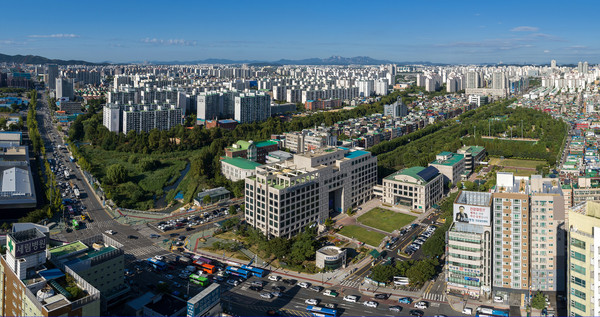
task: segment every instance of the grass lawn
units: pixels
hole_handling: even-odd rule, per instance
[[[401,213],[397,213],[391,210],[380,208],[375,208],[357,218],[358,221],[363,224],[372,227],[388,232],[392,232],[397,229],[401,228],[412,222],[417,217]]]
[[[513,168],[503,168],[499,171],[504,172],[510,172],[514,174],[516,176],[529,176],[533,175],[537,173],[535,170],[517,169]]]
[[[510,167],[535,168],[534,169],[539,165],[547,165],[546,161],[537,160],[533,160],[511,159],[507,159],[501,160],[498,158],[492,158],[490,161],[490,165],[500,165]]]
[[[343,227],[339,232],[339,234],[343,235],[349,238],[353,238],[360,241],[372,246],[377,247],[381,242],[385,235],[378,232],[371,231],[355,225],[349,225]]]

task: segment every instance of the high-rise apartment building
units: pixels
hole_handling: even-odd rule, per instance
[[[531,281],[531,289],[535,290],[556,292],[564,290],[565,282],[565,268],[566,260],[564,247],[566,243],[564,198],[562,192],[560,181],[556,179],[544,178],[540,175],[532,175],[530,183],[530,200],[531,204],[530,211],[530,233]]]
[[[401,97],[397,99],[397,101],[392,104],[388,104],[384,105],[384,116],[394,118],[399,118],[404,117],[408,115],[408,110],[407,106],[403,103]]]
[[[507,89],[507,80],[506,75],[502,72],[497,71],[499,72],[494,72],[492,76],[492,88],[495,89]]]
[[[374,84],[373,80],[358,80],[357,83],[359,90],[359,96],[362,97],[367,97],[371,96],[374,92]]]
[[[529,196],[529,178],[516,176],[511,173],[497,172],[497,184],[493,190],[493,269],[493,289],[503,289],[509,291],[528,291],[530,284],[530,266],[529,239],[530,235],[529,228],[530,223]]]
[[[581,73],[579,74],[583,73],[583,63],[580,61],[577,66],[578,73]]]
[[[56,90],[56,95],[55,95],[57,99],[64,98],[69,98],[69,100],[73,100],[74,98],[73,82],[72,79],[64,78],[60,77],[62,78],[57,78],[55,82]]]
[[[204,124],[205,120],[226,119],[232,119],[235,115],[235,100],[236,92],[232,91],[211,91],[200,93],[197,97],[197,124]]]
[[[174,105],[145,105],[141,106],[128,106],[122,113],[122,117],[121,132],[126,133],[132,130],[139,132],[143,131],[148,132],[154,129],[164,130],[168,130],[177,125],[182,123],[182,109],[181,109]]]
[[[247,123],[264,121],[271,116],[270,110],[271,96],[261,92],[256,93],[246,93],[240,94],[234,98],[234,119],[240,123]]]
[[[245,221],[266,235],[278,237],[291,237],[304,230],[305,226],[314,223],[323,223],[331,211],[341,212],[363,203],[372,198],[373,187],[376,183],[377,171],[377,158],[369,152],[359,150],[353,151],[341,148],[328,147],[308,153],[294,155],[293,160],[256,167],[256,175],[245,179]]]
[[[554,60],[551,60],[551,68],[554,69],[557,67],[556,60],[552,59]]]
[[[58,69],[58,65],[54,64],[49,64],[47,67],[47,87],[51,90],[55,90],[56,88],[56,79],[59,75]]]
[[[471,70],[467,72],[465,89],[466,88],[479,88],[481,84],[480,79],[480,77],[479,73],[474,70]]]
[[[567,249],[568,259],[566,286],[568,299],[567,306],[569,316],[600,316],[600,304],[598,301],[600,298],[600,247],[600,202],[589,201],[573,207],[568,210],[568,245]]]
[[[374,86],[375,92],[378,95],[384,96],[388,94],[388,89],[389,83],[388,85],[388,81],[389,80],[381,78],[383,79],[378,79],[375,83],[375,88]]]
[[[447,288],[449,292],[476,298],[489,296],[492,288],[492,230],[491,223],[492,193],[461,191],[454,202],[453,223],[447,234],[446,253],[446,264]]]

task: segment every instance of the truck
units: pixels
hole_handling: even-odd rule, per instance
[[[73,191],[76,197],[79,198],[80,198],[80,192],[78,188],[74,188]]]
[[[69,155],[69,158],[71,162],[75,162],[75,158],[71,155],[70,157]]]

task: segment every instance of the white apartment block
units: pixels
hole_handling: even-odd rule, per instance
[[[353,151],[341,148],[328,147],[310,153],[294,155],[293,161],[287,161],[264,165],[256,168],[256,175],[246,178],[245,191],[245,221],[268,236],[283,237],[291,237],[302,231],[306,225],[313,223],[323,223],[332,211],[341,212],[358,205],[372,198],[372,188],[376,184],[377,170],[377,158],[369,152],[357,150]]]
[[[121,132],[122,106],[115,104],[110,104],[110,103],[103,107],[103,124],[109,131],[118,133]]]
[[[182,110],[174,105],[168,106],[159,106],[146,105],[142,106],[132,106],[125,109],[122,114],[122,132],[126,134],[128,132],[132,130],[139,132],[143,131],[148,132],[154,129],[164,130],[168,130],[177,125],[182,123]]]
[[[240,123],[247,123],[264,121],[271,116],[270,108],[271,99],[270,95],[260,92],[254,93],[240,94],[235,97],[234,114],[234,119]]]

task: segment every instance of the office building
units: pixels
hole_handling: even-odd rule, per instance
[[[234,157],[234,158],[221,159],[221,171],[224,176],[228,179],[235,182],[241,180],[245,179],[247,177],[255,175],[256,171],[256,167],[263,165],[241,157]]]
[[[255,142],[251,140],[247,141],[239,140],[230,147],[225,148],[225,156],[229,158],[234,158],[238,157],[246,159],[263,164],[266,162],[266,156],[271,152],[278,150],[278,143],[271,140]]]
[[[485,148],[481,146],[466,146],[466,145],[457,150],[457,153],[464,155],[465,161],[465,174],[470,175],[475,169],[479,162],[483,161],[485,157],[486,153]]]
[[[403,103],[401,97],[399,97],[397,101],[392,104],[388,104],[384,105],[384,116],[388,117],[389,118],[400,118],[404,117],[408,115],[408,110],[407,106]]]
[[[565,273],[566,258],[565,251],[566,240],[565,221],[565,204],[559,179],[544,178],[540,175],[532,175],[530,183],[531,202],[530,213],[530,233],[531,279],[531,289],[551,292],[564,291],[566,278]]]
[[[453,215],[454,222],[447,233],[446,262],[447,290],[451,293],[461,295],[468,295],[473,298],[489,297],[492,288],[492,230],[491,223],[492,193],[461,191],[454,202]]]
[[[493,285],[495,290],[523,292],[528,292],[530,284],[530,262],[529,243],[530,233],[529,228],[530,220],[529,200],[530,189],[528,177],[515,176],[511,173],[498,172],[496,186],[492,190],[494,202],[493,207],[494,218],[493,229],[494,256],[493,265],[494,270]]]
[[[398,206],[403,206],[419,212],[425,212],[443,198],[444,186],[443,176],[434,166],[424,167],[416,166],[401,170],[388,176],[383,179],[383,196],[382,201],[387,204]]]
[[[305,226],[315,223],[322,224],[332,212],[342,212],[365,202],[372,198],[372,188],[376,184],[377,170],[377,158],[369,152],[357,150],[353,151],[343,148],[328,147],[308,153],[294,155],[293,160],[256,167],[256,175],[246,178],[245,191],[245,219],[248,224],[260,230],[267,235],[277,237],[291,237],[304,230]]]
[[[14,232],[8,233],[6,240],[6,254],[0,256],[0,315],[5,316],[99,316],[101,311],[101,292],[85,280],[71,267],[70,263],[58,264],[46,261],[53,256],[47,251],[48,237],[37,228],[32,228]]]
[[[248,93],[240,94],[235,97],[234,115],[234,119],[240,123],[246,123],[259,122],[268,119],[271,115],[270,111],[271,109],[270,102],[271,104],[271,99],[270,95],[260,92],[255,93]]]
[[[444,183],[448,183],[456,184],[461,181],[464,175],[465,171],[465,160],[463,154],[458,154],[450,152],[445,151],[436,155],[436,159],[428,165],[435,167],[440,173],[444,175]]]
[[[74,96],[73,83],[72,79],[64,78],[61,77],[56,79],[56,96],[55,94],[56,99],[67,98],[69,99],[67,100],[74,100]]]
[[[580,205],[573,207],[568,210],[568,242],[567,249],[568,259],[566,287],[567,291],[567,302],[568,316],[600,316],[600,304],[598,304],[600,280],[600,264],[598,263],[600,258],[600,249],[598,248],[600,237],[600,203],[592,201],[588,201]]]
[[[48,65],[47,66],[47,87],[51,90],[55,90],[56,88],[56,79],[59,75],[58,69],[58,65],[54,64],[50,64]]]

